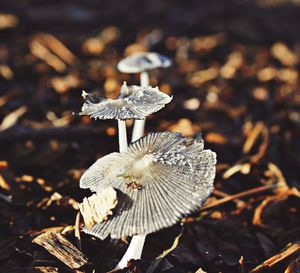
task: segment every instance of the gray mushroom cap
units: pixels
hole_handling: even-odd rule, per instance
[[[82,176],[80,182],[80,188],[87,188],[95,192],[100,192],[109,187],[115,188],[118,192],[118,205],[114,208],[113,215],[105,221],[96,224],[91,228],[85,228],[85,232],[103,239],[110,235],[113,239],[140,234],[148,234],[173,225],[183,217],[200,208],[212,191],[215,174],[216,154],[210,150],[204,150],[204,140],[200,137],[183,137],[178,133],[165,132],[161,133],[155,132],[148,135],[131,144],[126,152],[109,154],[96,161]]]
[[[106,119],[118,119],[122,120],[131,119],[145,119],[149,115],[160,110],[168,103],[172,100],[172,98],[159,90],[158,88],[134,86],[127,86],[125,82],[121,89],[121,95],[116,99],[107,99],[102,97],[98,97],[92,94],[89,94],[83,91],[82,95],[85,100],[81,110],[80,115],[88,115],[93,118]]]
[[[140,53],[135,53],[129,56],[122,60],[118,63],[117,67],[120,72],[127,73],[140,73],[144,71],[155,69],[160,67],[165,68],[171,66],[171,60],[168,58],[160,54],[152,52],[144,52]]]

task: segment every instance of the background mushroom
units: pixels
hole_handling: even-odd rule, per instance
[[[143,88],[149,86],[149,76],[148,71],[154,69],[161,67],[165,68],[171,66],[171,60],[168,58],[160,54],[152,52],[138,52],[140,53],[135,53],[127,57],[119,62],[117,66],[120,72],[127,73],[140,73],[140,84]],[[132,136],[132,142],[138,139],[144,135],[145,119],[141,120],[135,120]]]
[[[119,143],[119,148],[120,152],[127,150],[127,137],[125,119],[145,119],[149,115],[160,110],[163,107],[173,99],[162,92],[157,88],[133,86],[127,86],[125,81],[121,89],[119,98],[115,99],[108,99],[90,94],[83,91],[82,95],[84,99],[84,103],[81,110],[80,115],[88,115],[93,118],[106,119],[118,119]]]
[[[96,224],[91,228],[86,228],[85,232],[103,239],[110,235],[113,238],[136,235],[145,235],[172,225],[182,218],[200,207],[212,191],[215,174],[216,154],[210,150],[204,150],[204,143],[201,137],[189,138],[182,137],[180,133],[163,132],[165,133],[152,133],[131,144],[125,152],[109,154],[96,161],[82,176],[80,182],[80,188],[88,188],[92,191],[99,192],[111,186],[118,190],[118,204],[114,210],[113,216],[106,221]],[[119,267],[121,268],[127,265],[127,259],[125,264],[120,262]]]

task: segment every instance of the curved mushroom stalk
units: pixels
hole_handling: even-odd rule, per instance
[[[134,235],[131,240],[127,250],[126,251],[126,252],[118,264],[115,269],[121,269],[125,268],[130,260],[136,260],[141,259],[142,252],[143,250],[144,244],[146,237],[146,235]]]
[[[135,120],[133,129],[132,133],[132,137],[131,142],[133,142],[144,136],[145,125],[146,119],[141,119],[143,120]],[[148,87],[149,85],[149,75],[147,71],[143,71],[145,72],[141,72],[140,77],[140,83],[142,87]]]

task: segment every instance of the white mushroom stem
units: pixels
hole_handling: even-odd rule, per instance
[[[145,119],[141,120],[135,120],[132,135],[132,137],[131,141],[133,142],[137,140],[144,135],[145,121]],[[147,71],[143,71],[145,72],[141,72],[140,77],[140,85],[143,87],[145,87],[149,86],[149,75]]]
[[[146,235],[137,235],[133,236],[126,252],[116,267],[116,269],[122,269],[126,267],[129,261],[133,259],[137,260],[141,258],[142,252],[144,245]],[[135,120],[132,136],[132,142],[137,140],[143,136],[144,134],[145,123],[145,119],[143,120]],[[141,73],[140,77],[141,87],[145,87],[149,86],[149,75],[147,71]]]
[[[118,264],[116,268],[117,269],[122,269],[126,267],[129,261],[133,259],[136,260],[141,258],[141,256],[145,240],[146,236],[147,235],[136,235],[132,237],[130,244],[126,252],[121,260]]]
[[[127,140],[126,125],[125,120],[118,120],[118,128],[119,144],[119,151],[122,152],[126,151],[128,145]]]

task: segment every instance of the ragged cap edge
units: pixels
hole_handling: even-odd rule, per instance
[[[112,186],[118,188],[123,194],[119,200],[119,204],[113,217],[109,218],[107,222],[100,223],[90,228],[86,228],[85,232],[103,239],[109,235],[113,238],[119,238],[123,236],[130,236],[138,234],[147,234],[171,226],[201,207],[203,203],[212,192],[216,169],[216,154],[210,150],[203,150],[203,141],[200,135],[196,136],[192,143],[192,138],[182,137],[180,133],[153,133],[131,144],[126,152],[120,153],[114,153],[106,156],[95,163],[89,170],[82,182],[85,188],[90,186],[91,190],[98,191],[102,191],[102,187]],[[147,169],[148,159],[144,162],[138,162],[138,166],[134,164],[134,169],[129,169],[124,165],[127,161],[130,167],[129,158],[134,154],[138,157],[146,155],[150,151],[157,154],[163,148],[163,153],[173,150],[173,152],[160,159],[155,157],[156,162],[160,161],[163,165]],[[183,165],[177,160],[181,160],[177,156],[182,150],[181,145],[186,146],[187,151],[183,154],[189,153],[185,160],[192,159],[192,165],[186,164]],[[126,186],[126,177],[133,177],[137,184],[141,186],[141,190]],[[125,170],[129,170],[129,173],[124,173],[124,183],[116,179],[120,170],[122,172],[124,171],[117,166],[124,166]],[[106,173],[110,173],[114,177],[99,176],[102,168]],[[139,180],[139,174],[143,175],[149,171],[146,180]],[[178,148],[172,149],[173,145],[180,145]],[[144,153],[138,154],[139,149]],[[148,182],[151,187],[146,186]],[[132,204],[127,200],[132,200]],[[148,146],[151,141],[151,146]],[[139,169],[146,167],[146,169]]]
[[[116,119],[120,120],[135,119],[144,119],[151,114],[160,110],[174,98],[162,92],[156,87],[144,87],[133,85],[128,87],[125,81],[121,88],[121,93],[120,97],[114,100],[95,96],[95,95],[83,91],[82,95],[85,101],[84,102],[79,115],[87,115],[95,119]]]
[[[88,228],[92,228],[95,224],[100,223],[107,220],[113,214],[112,210],[117,206],[118,202],[117,195],[117,191],[113,187],[109,187],[104,189],[100,192],[94,194],[89,197],[83,199],[83,202],[79,204],[79,208],[84,220],[85,226]]]

